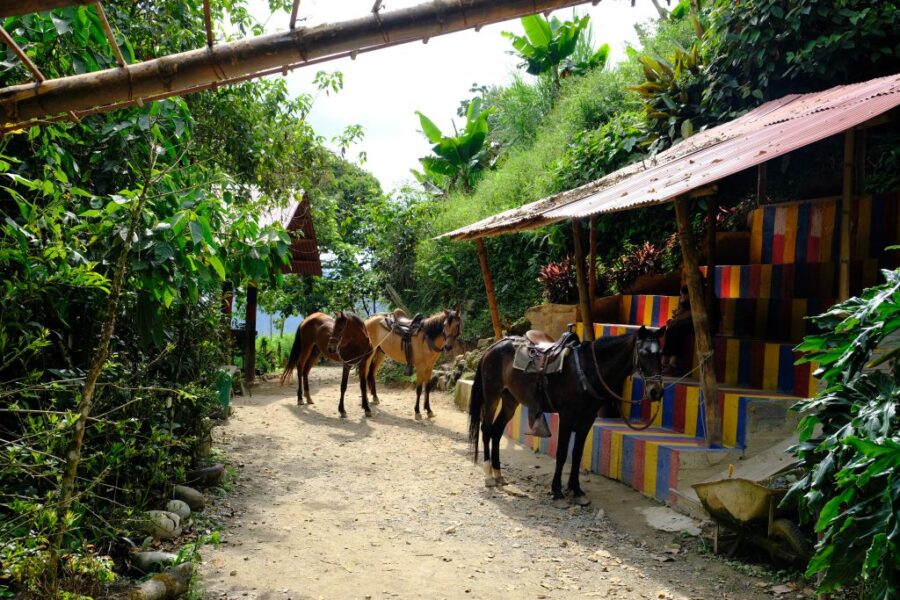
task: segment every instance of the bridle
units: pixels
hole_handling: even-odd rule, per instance
[[[662,398],[655,400],[649,397],[650,383],[654,383],[661,387],[663,381],[662,374],[646,377],[639,357],[640,349],[640,339],[634,344],[632,376],[636,372],[644,382],[642,398],[637,401],[624,399],[610,388],[604,379],[593,348],[593,342],[589,343],[588,347],[597,377],[606,392],[621,403],[634,404],[641,404],[645,401],[657,402],[656,410],[651,418],[641,426],[633,425],[627,414],[623,412],[622,419],[629,428],[638,431],[646,430],[656,420],[662,405]]]
[[[368,351],[345,360],[342,354],[340,345],[346,326],[346,321],[338,334],[337,328],[336,326],[329,338],[326,348],[338,356],[343,364],[350,367],[358,365],[361,361],[372,353],[371,347]]]

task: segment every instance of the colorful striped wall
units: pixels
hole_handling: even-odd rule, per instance
[[[835,262],[839,257],[841,199],[826,199],[825,200],[767,206],[762,207],[753,212],[750,263],[770,264]],[[900,240],[900,194],[896,192],[873,197],[866,196],[851,204],[851,222],[856,225],[851,229],[851,259],[878,258],[884,255],[884,249]]]
[[[748,298],[835,298],[838,294],[838,263],[826,262],[807,264],[771,264],[729,265],[716,267],[715,289],[717,297],[721,299]],[[877,257],[853,261],[850,268],[851,280],[851,288],[860,289],[879,283],[881,262]]]
[[[620,300],[620,312],[622,323],[658,327],[664,326],[678,305],[679,298],[675,296],[643,295],[621,295]]]

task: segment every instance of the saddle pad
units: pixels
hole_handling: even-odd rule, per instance
[[[560,372],[563,368],[565,359],[569,352],[569,348],[565,348],[558,354],[552,358],[546,366],[548,356],[543,352],[523,339],[521,342],[514,342],[515,351],[513,368],[528,373],[535,373],[554,374]]]

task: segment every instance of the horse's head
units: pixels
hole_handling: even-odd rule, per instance
[[[461,316],[459,310],[445,309],[442,324],[442,331],[445,342],[444,349],[451,350],[461,332]]]
[[[334,317],[334,326],[327,344],[327,351],[332,354],[338,354],[344,332],[349,321],[349,316],[342,310],[336,313]]]
[[[665,334],[665,327],[661,328],[655,332],[648,331],[643,325],[637,333],[635,344],[635,370],[639,372],[647,387],[651,401],[657,401],[661,399],[663,390],[662,377],[661,352],[662,348],[659,340]]]

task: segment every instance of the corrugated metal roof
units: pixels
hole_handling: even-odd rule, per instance
[[[738,119],[698,133],[649,160],[632,164],[605,177],[582,186],[496,215],[440,236],[458,239],[469,239],[534,228],[563,220],[619,211],[665,202],[731,175],[856,126],[900,105],[900,73],[860,83],[835,87],[822,92],[788,96],[765,103]]]

